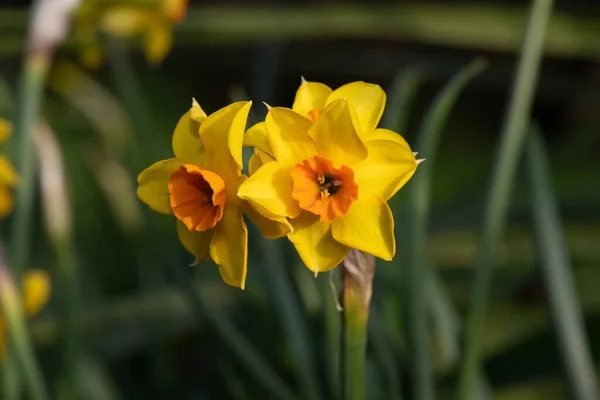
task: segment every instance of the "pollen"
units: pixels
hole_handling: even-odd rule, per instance
[[[212,228],[221,220],[226,200],[226,187],[224,181],[218,174],[195,165],[185,164],[172,174],[169,181],[170,206],[175,216],[184,223],[190,231],[203,231]]]
[[[358,187],[354,180],[354,172],[350,167],[344,166],[336,169],[330,160],[321,157],[315,156],[293,167],[290,174],[293,180],[292,197],[297,200],[300,208],[320,216],[321,222],[330,222],[339,217],[346,215],[351,205],[358,197]]]

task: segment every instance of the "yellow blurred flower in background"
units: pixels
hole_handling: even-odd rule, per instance
[[[159,161],[142,172],[138,178],[138,197],[155,211],[163,214],[174,215],[177,219],[177,230],[182,245],[200,261],[212,259],[218,265],[223,280],[230,285],[244,288],[246,275],[248,231],[242,216],[244,203],[237,195],[238,187],[247,177],[242,174],[242,143],[251,102],[240,102],[234,103],[208,116],[194,99],[192,107],[179,121],[174,131],[172,143],[175,158]]]
[[[293,229],[288,235],[306,266],[316,273],[329,270],[340,264],[352,247],[390,261],[395,253],[394,222],[392,214],[386,202],[407,182],[416,170],[418,162],[406,141],[397,132],[376,128],[384,111],[386,95],[379,86],[362,82],[350,83],[334,91],[324,84],[303,81],[298,91],[292,109],[278,107],[270,108],[265,121],[250,128],[246,134],[245,144],[256,147],[250,163],[251,177],[240,186],[239,195],[265,217],[279,221],[287,219]]]
[[[141,38],[146,59],[150,64],[157,64],[163,61],[172,47],[173,42],[172,25],[178,23],[185,17],[187,9],[187,0],[122,1],[105,1],[89,0],[83,2],[75,14],[75,37],[82,47],[80,55],[83,63],[90,68],[95,68],[102,64],[104,56],[101,41],[102,34],[124,39],[130,39]]]
[[[14,168],[7,158],[0,154],[0,218],[6,216],[11,212],[13,204],[12,189],[18,182],[18,176]],[[12,124],[8,121],[0,118],[0,145],[4,143],[12,134]]]
[[[51,283],[48,275],[44,271],[35,269],[24,272],[22,279],[22,294],[23,308],[24,312],[27,317],[33,317],[39,313],[44,308],[48,301],[51,293]],[[4,356],[6,349],[6,338],[7,330],[5,318],[0,313],[0,357]]]

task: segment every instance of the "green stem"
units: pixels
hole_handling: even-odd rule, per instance
[[[8,328],[10,347],[14,356],[11,360],[15,361],[21,375],[24,379],[30,398],[34,400],[43,400],[47,398],[46,389],[32,349],[30,337],[26,326],[18,291],[14,283],[11,272],[6,264],[2,248],[0,248],[0,298],[2,314],[4,317]]]
[[[342,303],[343,307],[342,320],[342,350],[341,354],[342,370],[342,400],[365,400],[366,364],[366,352],[368,325],[368,320],[375,260],[372,256],[368,256],[353,249],[342,265]]]
[[[31,253],[30,248],[32,218],[33,214],[32,210],[35,188],[35,170],[36,166],[33,147],[34,126],[38,120],[43,94],[44,84],[49,67],[50,59],[46,54],[33,54],[26,57],[23,76],[19,93],[18,113],[16,118],[15,131],[19,142],[20,152],[17,167],[20,177],[20,181],[15,194],[15,207],[11,230],[11,251],[10,258],[13,270],[17,276],[24,270],[28,262],[28,258]]]
[[[479,368],[484,327],[493,273],[493,259],[496,252],[498,243],[505,226],[506,218],[514,176],[523,145],[534,95],[546,31],[552,8],[553,0],[534,0],[531,12],[509,104],[493,171],[492,184],[487,201],[475,268],[475,279],[471,295],[470,308],[466,325],[464,357],[461,364],[457,394],[457,400],[466,400],[471,398]]]

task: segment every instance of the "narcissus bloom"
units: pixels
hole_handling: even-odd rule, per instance
[[[155,211],[175,216],[177,220],[177,229],[181,244],[200,261],[212,259],[219,267],[223,280],[230,285],[244,288],[247,264],[247,228],[242,216],[242,210],[246,205],[237,195],[239,186],[247,177],[241,174],[242,164],[242,143],[251,102],[237,102],[215,112],[208,117],[195,100],[190,110],[179,120],[173,135],[172,144],[175,157],[155,163],[138,176],[138,197]]]
[[[145,2],[128,2],[121,0],[108,0],[103,2],[91,1],[84,1],[75,13],[75,36],[82,46],[81,58],[85,65],[93,68],[98,66],[102,63],[103,55],[100,37],[100,33],[106,34],[125,39],[141,37],[146,58],[149,63],[154,64],[161,63],[172,47],[172,25],[182,20],[187,12],[187,0],[153,0]]]
[[[287,220],[293,230],[287,234],[307,267],[316,273],[330,270],[340,263],[352,247],[390,261],[395,253],[394,222],[392,214],[386,202],[410,179],[416,169],[418,162],[406,141],[397,133],[377,127],[385,106],[385,94],[379,86],[360,82],[351,83],[333,91],[324,84],[303,81],[298,91],[292,109],[277,107],[269,108],[265,122],[256,125],[246,132],[245,144],[256,147],[250,163],[251,177],[240,186],[238,195],[250,203],[263,216],[282,223]]]
[[[0,154],[0,218],[6,216],[11,212],[13,204],[12,189],[18,182],[18,176],[10,161]],[[0,118],[0,145],[4,143],[10,136],[12,132],[12,125],[7,121]]]
[[[22,277],[22,297],[24,312],[27,317],[32,317],[38,314],[44,307],[47,303],[51,292],[51,286],[49,277],[44,271],[38,270],[27,270]],[[7,331],[6,322],[2,314],[0,314],[0,358],[3,357],[6,351],[6,337]]]

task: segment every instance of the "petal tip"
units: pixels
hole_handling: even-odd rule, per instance
[[[418,152],[412,152],[413,155],[416,156],[418,155]]]
[[[318,269],[315,269],[314,274],[314,275],[315,280],[318,276],[318,272],[319,273]]]
[[[194,261],[192,263],[187,266],[192,267],[199,265],[200,263],[201,262],[197,259],[194,259]]]
[[[423,159],[419,159],[415,160],[415,162],[417,165],[426,160],[424,157]]]
[[[269,111],[272,107],[270,105],[263,101],[263,103],[266,107]]]
[[[301,85],[306,84],[308,83],[306,79],[305,80],[304,76],[301,76]]]

